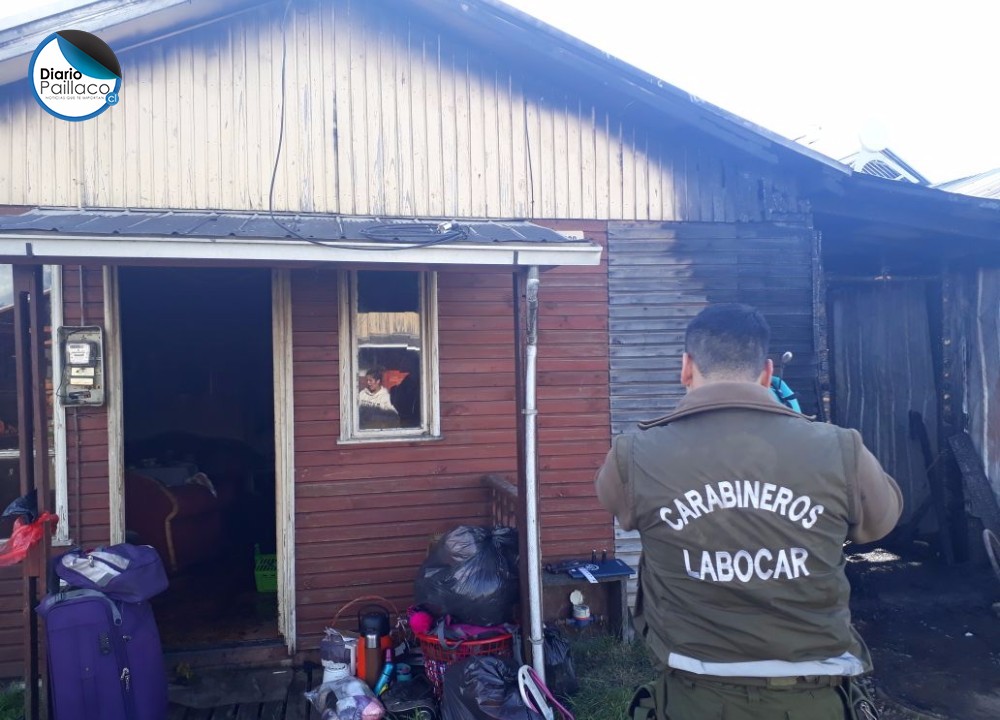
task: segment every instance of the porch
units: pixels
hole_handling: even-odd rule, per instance
[[[170,692],[171,701],[166,720],[307,720],[310,716],[311,708],[303,693],[318,683],[321,669],[311,667],[307,663],[305,667],[283,668],[273,668],[276,673],[289,672],[292,676],[286,690],[281,690],[284,680],[267,688],[267,683],[259,683],[255,680],[222,692],[217,705],[207,694],[199,696],[198,691],[191,692],[186,687],[172,685]],[[209,707],[194,707],[190,705],[209,705]],[[205,685],[216,683],[206,680]]]

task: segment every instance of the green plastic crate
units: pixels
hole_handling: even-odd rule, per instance
[[[257,592],[262,593],[277,592],[276,554],[260,554],[259,547],[255,547],[255,583]]]

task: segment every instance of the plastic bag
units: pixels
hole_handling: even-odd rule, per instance
[[[429,719],[438,717],[438,706],[434,697],[433,688],[429,681],[421,674],[409,681],[402,682],[398,681],[380,697],[389,718],[404,718],[408,720],[415,718],[425,718]]]
[[[9,538],[4,542],[0,544],[0,567],[6,567],[14,565],[22,561],[27,555],[31,547],[38,543],[42,538],[44,532],[52,532],[52,530],[46,530],[45,525],[50,522],[54,528],[59,519],[56,515],[46,512],[32,522],[26,522],[19,516],[14,520],[13,529]]]
[[[369,687],[362,680],[349,675],[322,684],[313,690],[305,692],[305,696],[323,720],[382,720],[385,716],[384,708]]]
[[[437,616],[449,615],[457,622],[486,626],[502,625],[513,620],[513,609],[519,598],[519,585],[517,539],[516,530],[506,527],[488,528],[482,527],[460,526],[442,536],[431,549],[427,558],[421,566],[415,584],[415,595],[417,603],[424,606]]]
[[[569,641],[565,637],[556,627],[545,625],[543,641],[546,685],[555,696],[561,699],[567,698],[578,691],[580,686],[576,674]]]
[[[25,523],[32,523],[36,518],[38,512],[37,507],[37,490],[33,489],[25,495],[18,497],[7,506],[0,517],[0,519],[5,519],[9,517],[21,518]]]
[[[517,668],[511,661],[491,656],[476,656],[451,665],[445,673],[442,706],[442,720],[542,720],[542,716],[526,706],[520,695],[517,677]]]

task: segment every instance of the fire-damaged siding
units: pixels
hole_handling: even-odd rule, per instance
[[[332,271],[297,271],[292,275],[295,411],[297,617],[300,646],[310,646],[338,608],[351,599],[368,594],[382,595],[403,608],[412,602],[412,582],[433,537],[461,523],[486,524],[490,515],[488,495],[479,478],[493,472],[514,480],[517,472],[517,404],[515,392],[513,285],[509,272],[468,270],[438,273],[441,423],[442,440],[380,444],[340,444],[337,274]],[[610,526],[592,498],[592,475],[608,443],[606,331],[604,325],[605,281],[600,273],[590,269],[584,286],[575,272],[559,270],[542,274],[539,391],[543,553],[550,558],[610,544]]]
[[[66,409],[69,442],[67,450],[67,484],[70,518],[60,518],[60,522],[69,522],[69,535],[74,543],[91,546],[109,542],[108,444],[107,433],[107,415],[104,407]],[[23,676],[22,658],[24,621],[21,570],[19,566],[0,570],[0,679]],[[68,326],[90,324],[103,324],[104,318],[102,271],[101,266],[65,266],[62,275],[64,324]],[[81,298],[80,285],[85,288]]]
[[[761,194],[794,205],[798,194],[793,183],[778,180],[762,160],[752,172],[718,145],[637,103],[623,100],[588,78],[520,57],[499,35],[486,48],[389,0],[298,1],[266,4],[184,32],[118,52],[126,77],[122,104],[85,123],[69,124],[46,113],[33,98],[27,83],[5,86],[0,96],[0,204],[64,206],[263,210],[272,206],[276,210],[408,217],[573,218],[730,222],[760,219],[753,202]],[[279,128],[284,129],[279,158]]]
[[[763,312],[772,327],[771,351],[775,361],[787,349],[796,355],[785,377],[798,394],[805,413],[817,412],[816,392],[817,362],[814,339],[814,260],[816,250],[813,233],[808,227],[760,223],[729,224],[715,223],[613,223],[609,225],[609,307],[611,424],[614,434],[634,430],[636,422],[670,412],[685,392],[679,380],[686,324],[706,305],[721,302],[744,302],[755,306]],[[636,565],[640,548],[637,534],[616,530],[618,556]]]

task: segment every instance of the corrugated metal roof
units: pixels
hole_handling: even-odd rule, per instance
[[[372,244],[387,243],[422,244],[563,244],[592,245],[588,241],[570,238],[547,228],[526,221],[456,221],[437,219],[410,220],[334,215],[275,213],[253,213],[230,211],[192,211],[35,208],[19,215],[0,216],[0,239],[6,234],[54,233],[71,236],[120,236],[155,238],[186,237],[190,238],[293,239],[321,242]]]
[[[978,174],[941,183],[934,187],[950,192],[965,195],[984,198],[1000,199],[1000,167]]]

